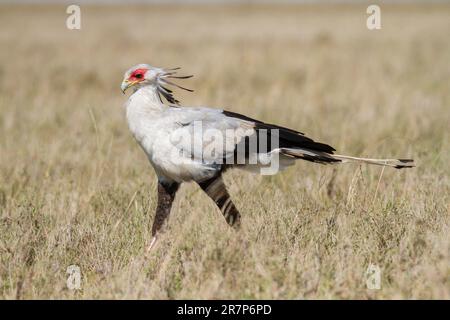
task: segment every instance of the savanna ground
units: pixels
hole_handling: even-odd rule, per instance
[[[82,31],[71,31],[65,28],[66,15],[64,6],[0,6],[0,297],[9,299],[48,298],[308,298],[390,298],[450,298],[449,132],[450,114],[450,6],[382,6],[382,30],[370,32],[366,27],[366,6],[268,6],[106,7],[82,6]],[[143,62],[166,67],[182,66],[185,72],[196,76],[183,84],[196,90],[194,94],[180,92],[183,104],[217,106],[303,131],[316,139],[333,145],[339,153],[373,157],[414,157],[418,167],[408,170],[352,165],[324,166],[303,162],[274,177],[260,177],[241,171],[229,171],[225,178],[233,198],[244,218],[241,232],[231,230],[211,201],[193,184],[184,185],[177,196],[170,220],[155,250],[149,255],[144,254],[156,203],[156,178],[144,155],[129,133],[122,106],[126,98],[119,90],[123,72],[132,65]],[[381,290],[366,289],[366,270],[371,263],[381,268]],[[81,290],[69,290],[66,285],[68,265],[79,265],[82,276]]]

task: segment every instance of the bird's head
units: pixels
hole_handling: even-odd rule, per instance
[[[192,77],[192,75],[188,76],[177,76],[175,71],[181,68],[166,69],[153,67],[147,64],[139,64],[126,71],[121,85],[121,89],[123,93],[132,86],[135,91],[144,86],[154,86],[158,94],[161,101],[161,95],[170,103],[178,104],[180,102],[174,98],[172,91],[165,86],[169,85],[176,86],[178,88],[192,92],[193,90],[182,87],[170,81],[169,79],[186,79]]]
[[[131,68],[125,72],[123,82],[122,80],[121,89],[124,94],[128,88],[133,87],[136,91],[140,87],[147,85],[154,84],[156,81],[156,77],[160,69],[155,68],[147,64],[140,64]]]

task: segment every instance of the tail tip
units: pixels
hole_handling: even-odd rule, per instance
[[[396,169],[411,168],[415,167],[414,160],[412,159],[397,159],[397,160],[402,163],[395,166]]]

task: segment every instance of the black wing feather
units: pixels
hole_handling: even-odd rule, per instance
[[[278,147],[282,148],[305,149],[318,152],[322,152],[330,154],[334,153],[335,149],[327,144],[317,142],[298,131],[273,124],[263,122],[246,116],[241,114],[223,110],[224,115],[255,123],[255,128],[259,140],[261,134],[266,135],[268,147],[271,145],[270,140],[272,136],[277,137],[278,135],[279,143]],[[278,130],[278,134],[271,131],[275,129]]]

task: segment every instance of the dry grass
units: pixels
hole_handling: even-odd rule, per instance
[[[65,28],[65,7],[0,7],[0,196],[0,296],[4,298],[202,298],[450,298],[449,175],[450,71],[449,6],[407,7],[382,6],[382,31],[368,31],[365,26],[365,6],[325,7],[321,6],[277,7],[82,7],[82,31],[70,31]],[[195,185],[185,185],[179,193],[168,225],[155,252],[150,256],[143,255],[155,206],[155,176],[144,155],[128,132],[122,105],[126,98],[118,90],[124,70],[140,61],[166,67],[179,66],[197,76],[188,84],[196,90],[195,94],[181,94],[184,104],[219,106],[265,120],[296,128],[319,140],[332,144],[342,153],[365,156],[415,157],[419,167],[403,171],[351,165],[335,167],[301,163],[275,177],[258,177],[239,171],[229,172],[226,177],[232,195],[243,216],[243,229],[237,233],[230,229],[209,199]],[[371,262],[382,267],[382,290],[367,290],[364,272]],[[66,289],[66,267],[73,264],[81,266],[83,290],[73,291]]]

